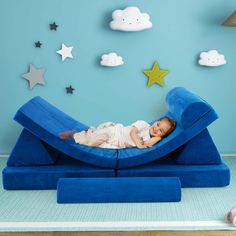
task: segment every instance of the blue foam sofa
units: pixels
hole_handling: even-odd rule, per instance
[[[180,201],[181,187],[220,187],[227,186],[230,181],[230,174],[229,169],[222,160],[207,128],[218,116],[212,107],[200,97],[187,89],[181,87],[177,87],[168,92],[166,99],[167,110],[161,117],[168,116],[177,121],[177,127],[170,135],[152,147],[147,149],[130,148],[126,149],[111,149],[97,148],[76,144],[71,140],[60,140],[57,135],[62,131],[75,129],[79,131],[86,130],[88,126],[72,118],[38,96],[30,100],[18,110],[14,119],[24,127],[3,171],[3,185],[6,190],[29,189],[58,189],[58,203],[79,202],[105,202],[127,202],[152,201],[144,196],[149,194],[154,201]],[[123,192],[127,189],[128,194],[120,195],[115,192],[114,188]],[[88,192],[87,199],[81,198],[78,193]],[[158,194],[155,189],[155,184],[162,190]],[[154,186],[150,193],[145,186]],[[96,190],[100,194],[98,198],[93,197]],[[172,193],[170,198],[169,189],[174,189],[176,194]],[[86,191],[88,183],[92,190]],[[140,185],[135,185],[134,181],[138,181]],[[100,186],[107,186],[102,191]],[[123,184],[125,178],[127,186]],[[131,195],[130,190],[136,194]],[[137,192],[138,188],[142,192]],[[180,182],[176,181],[177,177]]]

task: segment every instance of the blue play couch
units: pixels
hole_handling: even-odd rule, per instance
[[[108,149],[89,147],[83,145],[75,144],[72,139],[64,141],[58,138],[58,134],[63,131],[75,129],[79,131],[89,128],[67,115],[40,97],[35,97],[22,106],[17,112],[14,119],[24,127],[8,160],[7,166],[3,171],[3,185],[5,189],[12,190],[57,189],[57,203],[111,202],[130,202],[181,201],[181,187],[220,187],[227,186],[230,181],[230,174],[229,169],[222,160],[216,147],[206,127],[217,119],[217,115],[212,107],[200,97],[181,86],[173,89],[168,93],[166,98],[167,112],[160,117],[168,116],[177,121],[177,127],[170,135],[151,148],[145,149],[132,148],[126,149]]]

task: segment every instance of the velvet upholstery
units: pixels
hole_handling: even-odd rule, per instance
[[[55,149],[66,154],[71,157],[93,165],[112,168],[126,168],[141,165],[158,159],[174,151],[192,139],[202,131],[217,118],[217,115],[210,105],[198,96],[184,88],[179,87],[173,89],[167,94],[166,101],[168,111],[160,117],[167,116],[174,118],[177,122],[177,127],[169,136],[151,148],[145,149],[132,148],[122,149],[109,149],[89,147],[83,145],[75,144],[73,140],[60,140],[57,135],[62,131],[75,129],[79,131],[87,129],[87,126],[75,120],[58,109],[40,97],[33,98],[19,109],[15,116],[15,120],[19,122],[23,127],[32,133],[36,137]],[[209,149],[205,149],[203,153],[197,157],[197,164],[201,164],[208,163],[215,164],[219,163],[219,155],[217,149],[212,144]],[[19,148],[10,156],[9,165],[20,165],[19,157],[24,156],[25,159],[31,159],[30,153],[27,154]],[[184,155],[181,154],[181,158],[177,158],[175,162],[184,163]],[[198,150],[198,146],[193,143],[190,149]],[[210,152],[216,154],[215,158],[207,154]],[[50,160],[42,163],[46,164],[51,164]],[[43,162],[34,163],[36,165]],[[28,162],[24,160],[23,164]],[[19,139],[18,143],[22,143]]]
[[[57,194],[57,203],[108,203],[131,202],[175,202],[181,200],[181,187],[179,179],[176,177],[154,177],[150,178],[146,177],[122,178],[119,178],[64,178],[60,179],[58,183]]]

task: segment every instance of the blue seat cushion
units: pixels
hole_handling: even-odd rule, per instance
[[[66,156],[60,156],[55,165],[36,166],[6,167],[3,171],[3,185],[4,189],[12,190],[16,190],[20,189],[24,190],[33,189],[56,189],[58,180],[61,178],[94,177],[126,177],[177,177],[180,179],[182,187],[220,187],[228,185],[230,181],[230,173],[229,168],[223,163],[216,165],[185,165],[175,164],[169,156],[144,165],[132,168],[116,170],[112,169],[98,167],[87,164],[77,160],[72,159]]]
[[[223,162],[217,165],[183,165],[177,164],[173,161],[172,161],[171,157],[166,157],[156,161],[146,164],[145,165],[127,169],[120,169],[116,172],[118,177],[161,177],[176,176],[180,179],[182,187],[220,187],[227,186],[230,181],[230,173],[229,169],[225,163]]]
[[[53,189],[57,189],[57,183],[60,178],[77,177],[115,177],[115,169],[97,167],[87,164],[64,155],[61,155],[58,159],[56,163],[52,165],[32,166],[9,166],[3,169],[3,185],[4,189],[11,190],[30,190]]]

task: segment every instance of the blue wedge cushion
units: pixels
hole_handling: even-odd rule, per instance
[[[44,165],[51,164],[55,163],[60,152],[56,149],[54,149],[47,144],[36,137],[27,130],[23,129],[18,139],[16,144],[11,153],[8,159],[7,165],[12,166],[38,165]]]
[[[186,143],[174,151],[172,157],[174,161],[178,164],[185,164],[187,165],[196,164],[200,165],[221,164],[221,157],[209,133],[207,129],[204,129],[203,131],[191,139]]]
[[[139,178],[116,178],[66,178],[60,179],[58,183],[57,194],[57,199],[58,203],[107,203],[111,202],[115,203],[122,202],[166,202],[181,201],[181,187],[179,179],[177,177],[153,178]]]
[[[65,141],[59,139],[58,134],[61,132],[74,129],[79,131],[88,129],[89,127],[75,120],[44,100],[40,97],[35,97],[28,102],[20,108],[16,114],[14,119],[36,136],[42,140],[58,150],[67,154],[76,159],[92,164],[104,167],[116,167],[117,150],[112,149],[94,148],[82,145],[75,144],[73,140],[71,139]]]

